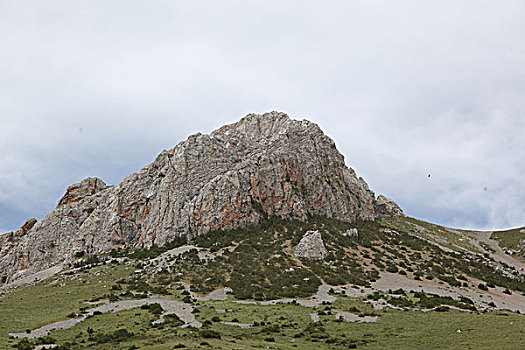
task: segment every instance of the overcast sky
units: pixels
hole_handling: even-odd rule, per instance
[[[169,149],[195,132],[209,132],[226,123],[233,122],[251,112],[284,111],[294,118],[314,121],[335,140],[348,165],[364,178],[375,192],[390,196],[411,216],[454,227],[486,229],[525,226],[525,1],[484,1],[280,1],[0,1],[0,233],[16,229],[29,217],[42,218],[54,207],[69,185],[89,176],[97,176],[112,185],[151,162],[162,149]]]

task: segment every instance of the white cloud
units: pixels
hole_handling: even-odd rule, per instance
[[[416,1],[291,1],[219,2],[147,1],[37,2],[4,1],[0,5],[0,176],[0,220],[13,229],[28,216],[42,216],[53,207],[67,185],[86,176],[99,176],[112,184],[151,161],[161,149],[168,148],[196,131],[208,132],[225,123],[234,121],[249,112],[286,111],[293,117],[312,119],[334,138],[348,162],[378,193],[385,193],[398,201],[408,214],[454,226],[488,228],[522,225],[525,221],[525,186],[522,181],[525,120],[525,68],[525,24],[522,20],[525,6],[520,0],[492,3],[442,1],[434,4]]]

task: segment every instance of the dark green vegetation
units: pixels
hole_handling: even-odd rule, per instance
[[[195,292],[207,293],[221,286],[232,287],[235,298],[263,300],[284,297],[302,297],[314,294],[322,278],[329,285],[352,284],[366,286],[378,279],[378,271],[384,271],[401,274],[417,279],[437,279],[454,286],[468,284],[468,277],[479,279],[498,286],[525,292],[525,282],[518,277],[518,272],[511,267],[507,267],[517,278],[512,278],[496,272],[491,265],[494,261],[483,255],[474,255],[459,251],[448,253],[416,236],[419,232],[409,225],[403,226],[399,224],[411,219],[392,219],[380,221],[348,223],[321,217],[313,217],[306,223],[289,220],[285,221],[274,218],[259,226],[227,231],[214,231],[196,239],[197,245],[222,254],[213,261],[199,264],[196,252],[190,253],[187,260],[176,260],[176,270],[193,271],[186,277]],[[290,254],[307,230],[319,230],[327,247],[331,254],[322,261],[299,261]],[[342,235],[350,228],[357,228],[360,234],[357,238]],[[389,228],[398,229],[394,235],[386,233]]]
[[[375,223],[369,222],[362,226],[362,235],[357,240],[340,234],[356,225],[314,216],[308,223],[297,221],[285,221],[273,218],[258,226],[227,231],[213,231],[196,239],[196,245],[207,248],[212,252],[222,252],[214,260],[203,264],[196,264],[198,257],[194,254],[184,261],[177,261],[182,270],[186,270],[190,265],[197,266],[189,277],[193,290],[200,293],[207,293],[220,286],[232,287],[235,298],[261,300],[285,297],[305,297],[314,294],[321,283],[321,277],[327,284],[338,285],[350,283],[365,286],[378,277],[377,271],[365,268],[357,254],[347,254],[352,249],[357,249],[361,245],[371,246],[371,241],[376,235],[377,227]],[[323,230],[323,239],[331,254],[324,262],[306,260],[302,262],[292,256],[292,251],[307,230]]]
[[[525,316],[507,311],[483,311],[467,298],[453,298],[418,292],[395,290],[388,293],[377,292],[357,298],[336,294],[337,300],[312,309],[294,303],[267,306],[235,303],[232,300],[264,300],[282,298],[304,299],[315,293],[322,282],[332,285],[350,284],[367,288],[379,278],[379,272],[392,272],[414,279],[433,280],[444,285],[467,286],[480,292],[499,286],[514,294],[525,292],[525,283],[511,267],[503,267],[510,275],[494,271],[494,260],[482,254],[472,254],[456,249],[448,253],[424,240],[431,235],[447,236],[451,234],[436,226],[408,218],[385,219],[372,222],[347,223],[321,217],[312,217],[308,223],[271,218],[260,225],[226,231],[213,231],[192,241],[201,251],[191,250],[179,256],[164,255],[169,249],[182,245],[183,241],[147,250],[127,249],[93,257],[79,252],[73,270],[64,272],[36,285],[9,292],[0,299],[0,348],[30,348],[45,342],[56,342],[63,349],[171,349],[175,348],[234,349],[265,348],[287,349],[352,348],[383,349],[452,349],[479,348],[518,349],[525,341]],[[180,328],[184,323],[174,314],[164,315],[164,323],[155,323],[165,311],[160,304],[155,303],[116,313],[97,313],[69,329],[54,331],[48,336],[28,341],[8,338],[8,332],[25,332],[53,322],[79,317],[95,306],[84,302],[134,300],[151,296],[168,298],[186,302],[194,307],[193,314],[203,325],[202,329]],[[293,249],[307,230],[319,230],[330,254],[324,261],[300,260],[293,256]],[[187,282],[195,293],[206,294],[221,287],[230,287],[234,292],[227,301],[195,301],[181,284]],[[377,323],[349,323],[335,316],[339,310],[362,316],[378,316]],[[392,306],[381,310],[372,309],[371,302],[382,300]],[[358,228],[358,238],[343,234],[350,228]],[[249,324],[249,329],[221,322]],[[320,320],[314,323],[310,314],[316,314]]]

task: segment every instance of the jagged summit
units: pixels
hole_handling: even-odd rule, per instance
[[[284,134],[288,132],[301,130],[314,129],[321,131],[318,125],[307,120],[300,121],[290,118],[287,114],[280,112],[273,111],[261,115],[252,113],[244,117],[236,123],[225,125],[212,132],[211,135],[227,135],[231,133],[237,133],[262,141],[269,139],[275,136]]]
[[[156,244],[162,245],[182,235],[193,237],[214,229],[226,229],[258,222],[269,216],[306,220],[313,215],[321,215],[346,221],[369,220],[384,216],[402,216],[402,211],[395,203],[381,196],[377,199],[364,180],[345,164],[344,158],[337,150],[335,144],[314,122],[294,120],[280,111],[261,114],[250,114],[235,123],[221,127],[209,134],[195,134],[171,149],[161,152],[154,162],[128,177],[119,185],[109,186],[99,179],[90,178],[70,187],[55,209],[22,235],[0,236],[0,278],[4,281],[12,280],[23,274],[39,271],[71,260],[75,252],[100,253],[127,246],[146,247]]]

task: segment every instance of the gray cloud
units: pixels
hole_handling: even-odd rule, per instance
[[[525,224],[525,185],[521,179],[525,169],[525,112],[525,30],[523,2],[445,1],[434,4],[417,1],[288,1],[220,2],[147,1],[34,2],[2,1],[0,9],[0,230],[16,229],[28,216],[42,217],[53,207],[68,185],[88,176],[98,176],[112,184],[151,161],[163,148],[170,148],[190,134],[210,131],[250,112],[285,111],[295,118],[316,121],[336,142],[349,163],[377,193],[384,193],[396,200],[409,215],[452,226],[486,228],[518,226]]]

